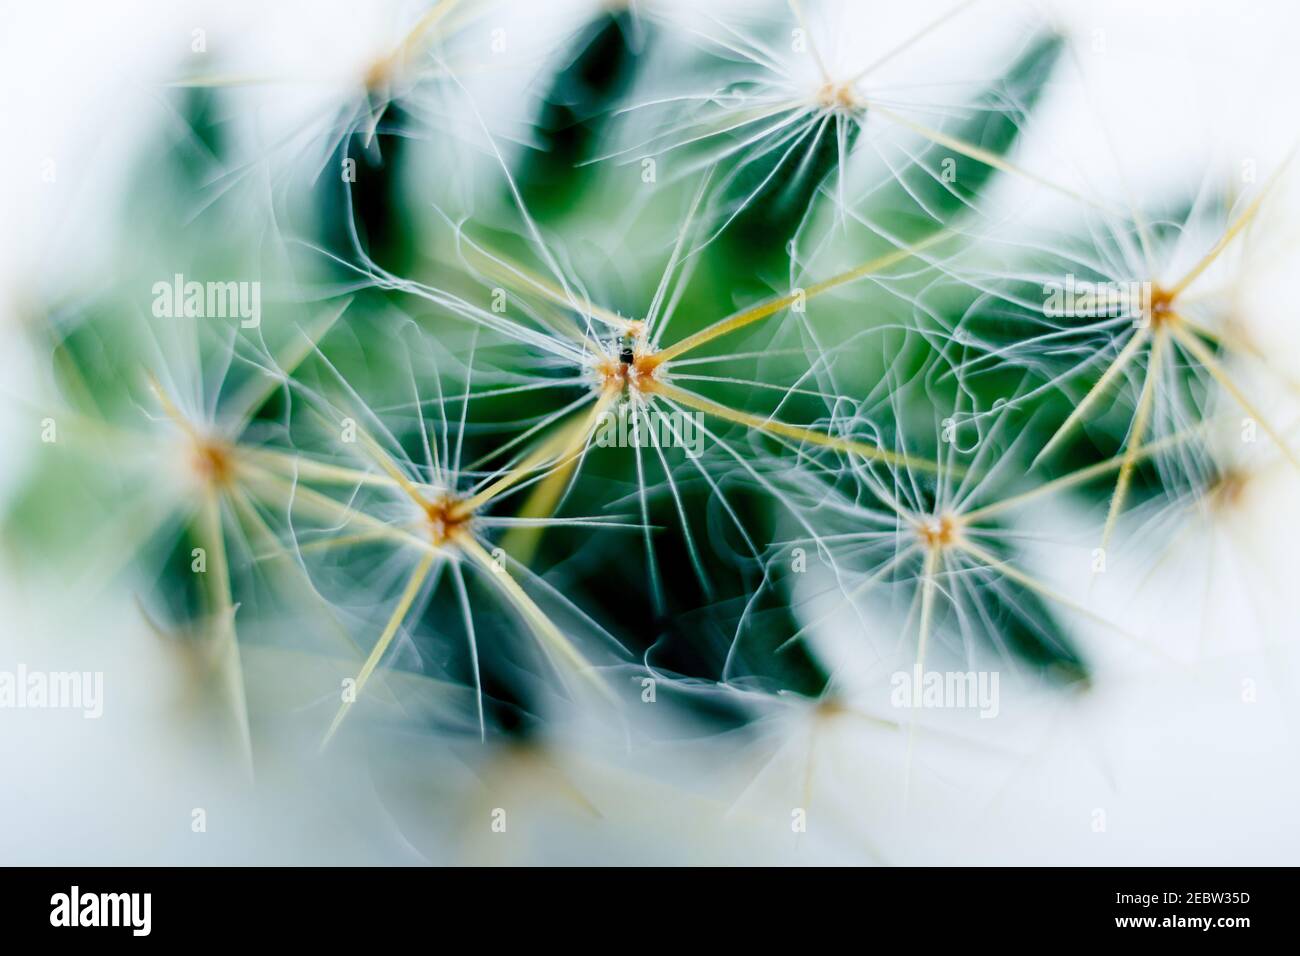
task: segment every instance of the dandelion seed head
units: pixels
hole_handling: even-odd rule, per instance
[[[827,693],[817,700],[813,709],[813,719],[815,723],[824,724],[833,722],[846,715],[853,713],[853,707],[839,693]]]
[[[1253,474],[1245,469],[1234,467],[1223,471],[1210,487],[1208,499],[1211,509],[1221,512],[1226,512],[1240,508],[1248,492]]]
[[[462,535],[468,533],[474,512],[467,508],[464,501],[451,493],[443,492],[432,497],[422,506],[428,522],[431,540],[436,547],[453,543]]]
[[[191,449],[191,466],[195,474],[204,485],[222,487],[230,485],[234,473],[233,450],[227,442],[221,439],[196,436]]]
[[[1153,284],[1151,294],[1148,318],[1152,327],[1157,328],[1165,327],[1172,322],[1176,322],[1178,317],[1175,310],[1176,292],[1158,284]]]
[[[814,105],[819,109],[831,112],[854,115],[864,112],[866,108],[866,102],[859,94],[851,82],[826,81],[820,84],[813,97]]]
[[[362,83],[366,91],[370,93],[379,93],[389,88],[397,62],[394,56],[390,54],[381,57],[372,62],[363,72]]]
[[[658,351],[646,342],[644,328],[640,323],[635,323],[625,334],[612,340],[605,349],[599,352],[593,366],[596,386],[600,392],[611,392],[627,398],[632,398],[647,390],[656,377],[661,361],[657,356]]]
[[[949,512],[933,516],[927,516],[919,520],[916,526],[916,533],[922,545],[929,550],[944,550],[960,544],[962,533],[962,523],[959,517]]]

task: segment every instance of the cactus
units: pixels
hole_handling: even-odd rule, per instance
[[[511,5],[440,0],[411,22],[298,138],[267,146],[221,130],[243,103],[216,77],[181,76],[168,96],[192,134],[141,161],[125,188],[173,229],[124,220],[116,276],[84,300],[50,304],[32,347],[47,361],[64,436],[32,458],[4,520],[7,546],[110,591],[138,581],[141,613],[155,631],[202,653],[230,745],[255,773],[287,715],[256,691],[247,654],[288,647],[321,663],[312,704],[293,720],[315,751],[377,747],[403,733],[470,753],[487,781],[524,769],[584,808],[588,797],[556,766],[587,748],[634,753],[723,741],[727,759],[777,733],[777,749],[859,719],[854,747],[876,727],[907,743],[887,785],[912,795],[925,783],[914,754],[948,732],[896,693],[931,674],[1005,674],[1005,692],[1068,699],[1095,686],[1098,648],[1143,659],[1166,653],[1091,597],[1157,519],[1172,540],[1185,500],[1205,519],[1237,501],[1252,468],[1300,468],[1276,395],[1297,388],[1225,294],[1271,209],[1285,166],[1239,195],[1219,187],[1120,205],[1024,158],[1067,63],[1068,38],[1042,24],[1011,38],[977,82],[903,96],[877,78],[883,68],[925,80],[928,38],[975,14],[961,9],[865,58],[825,2],[770,6],[756,23],[724,11],[700,21],[663,3],[602,6],[563,36],[529,50],[536,74],[491,106],[473,78],[500,65],[483,39]],[[883,859],[868,817],[849,825],[866,859]],[[1238,419],[1253,425],[1249,454],[1222,437]],[[1019,214],[1041,199],[1057,210],[1049,229]],[[259,289],[259,314],[238,310],[246,281]],[[1065,514],[1082,515],[1088,531],[1062,541]],[[813,805],[812,743],[799,808]],[[87,528],[104,546],[82,570]],[[720,798],[733,806],[760,774]],[[272,169],[269,192],[250,170]]]

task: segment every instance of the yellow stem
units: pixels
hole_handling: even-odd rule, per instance
[[[1086,482],[1120,468],[1129,456],[1124,453],[1051,480],[1024,492],[964,513],[963,518],[967,523],[986,519],[1011,508],[1051,493]],[[1171,436],[1144,445],[1140,453],[1134,456],[1134,460],[1144,459],[1186,441],[1203,429],[1205,425],[1200,425]]]
[[[569,293],[547,279],[534,273],[518,263],[506,260],[504,255],[471,242],[467,248],[479,256],[479,268],[501,279],[521,279],[550,301],[567,309],[576,309],[621,332],[625,332],[636,323],[575,293]],[[581,339],[570,327],[558,327],[557,330]]]
[[[386,651],[419,592],[432,566],[434,555],[430,553],[423,556],[407,583],[384,629],[356,677],[352,700],[344,700],[320,745],[322,750],[327,746],[341,725],[352,704],[359,695]]]
[[[1105,391],[1110,384],[1131,361],[1151,333],[1148,328],[1142,328],[1137,331],[1115,359],[1035,457],[1031,467],[1047,455],[1084,415],[1091,406]]]
[[[432,541],[404,531],[368,514],[349,507],[334,499],[313,490],[292,484],[269,473],[243,467],[239,472],[243,485],[251,490],[263,487],[259,497],[267,498],[266,488],[273,489],[280,499],[291,501],[295,510],[302,510],[321,520],[339,524],[356,523],[376,535],[406,546],[413,546],[421,550],[435,550]]]
[[[1281,452],[1293,466],[1300,470],[1300,462],[1280,434],[1258,410],[1232,380],[1210,351],[1196,336],[1181,329],[1175,323],[1173,330],[1180,343],[1197,359],[1250,416],[1259,422],[1260,426],[1278,446]]]
[[[221,674],[235,719],[241,751],[251,774],[253,768],[251,737],[240,653],[234,622],[235,612],[222,522],[220,498],[215,489],[208,488],[204,494],[201,512],[202,536],[207,552],[206,590],[213,605],[209,612],[215,624],[222,661]]]
[[[1168,337],[1162,333],[1155,336],[1149,359],[1147,371],[1135,416],[1118,474],[1102,536],[1102,548],[1106,547],[1124,503],[1150,419],[1162,364],[1162,360]]]
[[[459,0],[440,0],[414,23],[412,27],[393,50],[374,64],[366,79],[367,85],[372,89],[388,81],[395,69],[403,68],[418,50],[426,35],[456,4]]]
[[[972,542],[967,537],[955,545],[971,557],[1008,578],[1022,585],[1041,597],[1056,603],[1088,618],[1110,630],[1114,631],[1142,645],[1148,650],[1166,656],[1156,648],[1147,646],[1134,635],[1112,622],[1088,609],[1023,572]]]
[[[300,341],[292,343],[274,363],[286,378],[291,376],[313,351],[351,304],[350,296],[308,330],[304,330]],[[267,376],[254,378],[245,384],[231,402],[231,407],[235,410],[234,419],[241,428],[281,383],[281,379]]]
[[[149,371],[145,371],[151,389],[154,393],[167,417],[187,434],[192,439],[198,442],[199,436],[195,427],[181,411],[171,398],[155,375]]]
[[[687,353],[712,340],[767,318],[801,300],[805,300],[902,262],[954,235],[953,230],[942,230],[917,243],[898,250],[803,289],[765,301],[719,321],[647,357],[656,364],[662,364]]]
[[[1174,299],[1206,271],[1258,213],[1276,178],[1276,173],[1243,212],[1228,228],[1206,255],[1185,275],[1168,290],[1169,299]]]
[[[463,553],[483,569],[524,618],[536,635],[544,650],[555,651],[571,667],[591,683],[607,700],[615,701],[612,693],[591,665],[538,606],[503,565],[497,561],[468,533],[456,541]]]
[[[271,468],[281,468],[302,478],[331,484],[378,486],[396,488],[401,487],[393,479],[387,476],[317,461],[302,455],[291,455],[270,449],[241,447],[239,451],[242,458],[249,461],[259,461]]]
[[[995,153],[909,119],[873,102],[868,104],[868,109],[877,114],[916,133],[926,139],[966,156],[994,169],[1029,180],[1091,207],[1116,215],[1123,215],[1119,211],[1012,163]]]
[[[768,433],[858,455],[864,458],[931,472],[938,472],[940,467],[936,462],[890,452],[866,442],[845,438],[734,409],[662,381],[654,381],[652,385],[643,386],[643,389],[706,414]],[[948,469],[954,474],[963,474],[961,466],[952,466]]]
[[[475,511],[513,486],[544,465],[564,462],[579,453],[585,446],[600,417],[616,397],[617,392],[611,388],[602,391],[598,399],[587,414],[576,420],[546,441],[540,443],[536,449],[496,480],[479,492],[457,503],[453,509],[459,515],[466,515]]]
[[[561,496],[577,465],[578,457],[574,454],[562,465],[554,470],[535,486],[519,512],[518,517],[526,519],[537,519],[551,517]],[[523,565],[530,565],[544,529],[540,524],[513,528],[502,538],[502,547]]]

